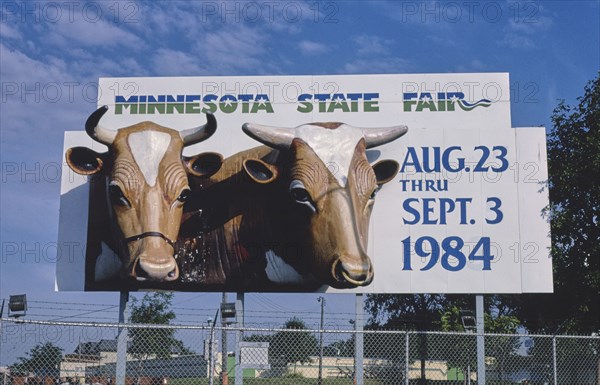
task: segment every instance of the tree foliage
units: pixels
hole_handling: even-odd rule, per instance
[[[310,356],[316,354],[318,345],[316,337],[308,332],[286,331],[281,331],[272,336],[270,341],[269,352],[269,356],[272,361],[280,365],[290,363],[305,363],[310,361]],[[300,319],[293,317],[284,324],[284,329],[302,330],[306,329],[305,323]]]
[[[35,346],[27,353],[27,357],[19,357],[17,362],[10,367],[11,372],[26,375],[30,373],[41,376],[52,375],[56,375],[59,371],[63,352],[62,348],[56,346],[49,342],[43,344],[41,343]]]
[[[475,302],[474,295],[441,295],[420,294],[416,295],[368,295],[365,307],[370,316],[368,328],[421,331],[448,331],[465,332],[460,315],[460,309],[473,309]],[[426,360],[447,360],[450,366],[461,368],[464,374],[469,366],[474,367],[476,363],[476,341],[474,335],[467,334],[445,335],[413,333],[410,340],[409,351],[410,357],[420,360],[421,378],[425,378]],[[514,334],[520,322],[511,312],[510,308],[506,306],[495,296],[487,296],[485,301],[486,309],[485,320],[486,332]],[[403,366],[404,352],[397,346],[403,346],[402,335],[384,335],[387,339],[398,338],[393,344],[386,343],[383,336],[375,335],[365,335],[365,355],[384,358]],[[485,353],[495,357],[499,372],[503,372],[512,363],[520,344],[518,337],[501,336],[491,338]],[[494,317],[489,316],[493,313]]]
[[[582,333],[587,334],[600,331],[600,188],[600,72],[598,77],[586,85],[583,96],[578,99],[578,106],[569,106],[562,100],[554,110],[552,117],[553,126],[548,136],[548,182],[550,203],[546,210],[551,226],[553,268],[554,272],[554,293],[550,295],[530,294],[512,299],[519,317],[530,331],[554,333]]]
[[[518,351],[521,346],[521,337],[511,335],[516,334],[520,325],[519,319],[512,315],[506,315],[496,311],[494,316],[484,312],[484,332],[502,335],[487,336],[485,340],[485,355],[493,358],[495,369],[501,379],[509,379],[503,377],[509,374],[511,367],[518,366],[515,362],[519,360]],[[476,339],[474,334],[467,335],[444,336],[449,341],[444,348],[445,353],[449,357],[448,364],[462,369],[463,373],[467,372],[467,366],[476,367],[476,356],[472,352],[476,351]],[[441,316],[442,331],[466,332],[461,319],[460,308],[451,305]],[[464,354],[464,352],[471,352],[470,354]]]
[[[474,300],[472,296],[458,295],[426,294],[404,295],[382,294],[367,295],[365,310],[370,316],[368,322],[369,326],[397,330],[411,330],[424,331],[441,330],[440,316],[446,308],[452,305],[462,308],[471,309],[474,305]]]
[[[324,356],[354,357],[355,351],[355,336],[353,333],[348,339],[336,341],[324,347]]]
[[[181,341],[175,338],[175,329],[169,328],[131,328],[129,332],[131,343],[130,351],[138,358],[147,359],[151,357],[156,357],[163,358],[170,357],[173,352],[177,352],[180,354],[190,353]],[[141,300],[134,298],[132,302],[130,316],[130,322],[134,323],[153,324],[168,324],[175,319],[175,313],[169,309],[173,297],[173,293],[159,292],[153,293],[146,293]]]

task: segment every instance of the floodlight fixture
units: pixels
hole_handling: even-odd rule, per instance
[[[476,319],[472,311],[468,310],[461,310],[460,313],[461,321],[465,331],[472,333],[475,332],[477,328]]]
[[[8,303],[9,314],[8,312],[9,317],[15,317],[25,316],[27,309],[27,299],[25,293],[20,295],[11,295],[9,298],[9,305]]]
[[[227,323],[226,324],[235,322],[236,314],[236,310],[235,303],[222,303],[221,306],[221,316],[223,323]]]

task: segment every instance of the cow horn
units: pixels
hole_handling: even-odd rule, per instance
[[[92,113],[88,118],[85,124],[85,129],[88,135],[93,139],[105,145],[110,146],[113,142],[116,136],[117,132],[103,127],[98,124],[103,115],[108,111],[108,106],[104,105]]]
[[[361,128],[363,133],[367,148],[371,148],[379,146],[390,142],[404,135],[408,131],[408,127],[404,125],[398,125],[396,126],[387,127],[371,128]]]
[[[213,114],[206,113],[207,123],[203,125],[187,129],[180,132],[180,136],[183,141],[184,146],[192,145],[203,141],[207,139],[215,133],[217,128],[217,123],[216,119]]]
[[[288,149],[295,137],[295,132],[293,128],[288,128],[272,126],[258,125],[260,124],[244,123],[242,129],[248,136],[270,147],[283,150]]]

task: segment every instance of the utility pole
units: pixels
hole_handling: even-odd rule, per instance
[[[121,326],[125,323],[129,316],[129,292],[125,291],[121,291],[120,294],[119,317],[119,324],[117,342],[117,355],[115,379],[115,385],[125,385],[127,381],[126,375],[127,355],[128,328]]]
[[[319,363],[318,376],[318,380],[317,384],[322,385],[322,372],[323,350],[323,334],[324,312],[325,298],[323,297],[318,297],[318,300],[321,304],[321,308],[320,331],[320,338],[319,345],[320,343]]]
[[[222,366],[221,373],[221,385],[228,385],[228,370],[227,366],[228,362],[227,345],[227,332],[225,328],[226,326],[225,318],[223,316],[223,312],[221,312],[222,330],[222,357],[221,368]],[[222,296],[222,302],[223,304],[227,303],[227,293],[223,291]]]
[[[213,346],[214,342],[215,327],[219,311],[218,309],[213,320],[208,320],[210,328],[209,351],[209,368],[210,372],[209,377],[209,385],[213,385],[214,378],[215,364],[214,350]]]

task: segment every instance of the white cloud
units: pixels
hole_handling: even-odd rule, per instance
[[[173,1],[169,2],[145,2],[139,5],[136,10],[135,17],[136,22],[129,24],[129,27],[137,32],[138,36],[145,36],[148,41],[153,40],[160,41],[171,36],[177,37],[180,40],[195,40],[204,33],[212,29],[216,26],[211,25],[211,20],[206,15],[208,5],[200,1]]]
[[[10,25],[4,22],[0,22],[0,36],[4,39],[21,39],[21,35],[19,31],[15,28],[14,28]]]
[[[303,40],[299,42],[298,46],[302,54],[307,55],[314,55],[322,53],[327,52],[328,50],[327,46],[324,44],[307,40]]]
[[[46,63],[33,59],[17,49],[12,49],[0,43],[0,56],[2,59],[2,64],[0,71],[3,81],[18,82],[27,82],[34,83],[37,81],[48,81],[49,79],[58,80],[64,80],[66,75],[60,68],[64,69],[64,62],[58,61],[54,61],[51,63]]]
[[[393,40],[383,38],[373,35],[358,35],[351,39],[356,46],[355,51],[358,57],[344,65],[343,73],[391,73],[408,72],[410,67],[409,60],[396,56],[391,56],[392,51]]]
[[[0,55],[2,62],[0,69],[0,75],[3,81],[2,136],[3,148],[12,148],[17,154],[21,150],[38,154],[34,149],[43,148],[55,140],[57,145],[62,139],[62,132],[66,129],[80,129],[80,123],[75,123],[85,112],[93,101],[85,99],[82,94],[85,84],[90,82],[73,71],[71,66],[61,59],[56,57],[48,57],[43,61],[35,59],[18,50],[0,44]],[[44,136],[44,141],[28,141],[24,138],[39,137]],[[48,154],[47,149],[39,153]]]
[[[509,32],[504,35],[503,39],[499,41],[499,45],[515,49],[531,49],[536,47],[534,41],[531,37],[512,32]]]
[[[552,19],[540,4],[538,10],[532,17],[510,18],[507,25],[503,28],[504,36],[498,42],[499,45],[515,49],[530,49],[537,48],[536,39],[541,36],[552,27],[554,23]]]
[[[398,73],[409,72],[410,64],[408,60],[396,57],[383,57],[385,58],[369,59],[357,59],[344,65],[344,73],[367,73],[374,74],[383,73],[381,74],[390,73]]]
[[[101,19],[97,21],[93,22],[82,19],[76,19],[72,22],[62,22],[54,24],[47,24],[47,33],[41,36],[41,40],[64,49],[68,49],[80,47],[90,48],[91,47],[112,48],[119,47],[137,50],[143,47],[144,41],[134,34],[114,24]]]
[[[467,63],[463,63],[455,67],[455,71],[460,72],[479,72],[484,71],[488,68],[487,67],[481,60],[477,59],[474,59]]]
[[[360,35],[353,38],[353,42],[357,45],[357,54],[366,56],[369,55],[386,55],[390,52],[390,48],[394,41],[386,39],[383,39],[377,36],[369,35]]]
[[[247,74],[265,74],[278,72],[277,57],[269,51],[268,46],[270,38],[260,27],[249,27],[242,24],[237,24],[226,28],[205,33],[197,39],[192,51],[198,58],[210,71],[212,75]]]
[[[159,76],[190,75],[197,75],[206,73],[206,68],[201,67],[202,60],[200,57],[191,55],[187,53],[164,48],[159,48],[153,55],[151,60],[154,73]]]

